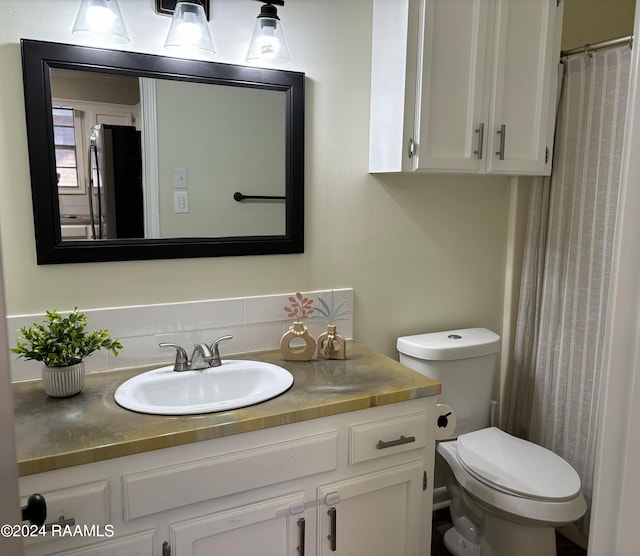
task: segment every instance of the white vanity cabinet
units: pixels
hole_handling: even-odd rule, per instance
[[[369,172],[441,172],[545,175],[551,170],[562,13],[562,4],[554,0],[374,0]]]
[[[420,530],[426,520],[421,511],[421,499],[424,469],[422,460],[415,460],[405,464],[383,469],[369,474],[355,477],[324,485],[318,489],[319,498],[323,499],[331,493],[339,493],[339,503],[325,506],[318,514],[318,554],[350,556],[359,554],[384,556],[420,554]]]
[[[435,395],[211,440],[203,441],[21,477],[20,486],[23,496],[40,491],[48,502],[50,520],[74,518],[77,524],[112,526],[112,537],[96,536],[40,537],[26,541],[26,556],[62,555],[83,556],[199,556],[220,554],[226,556],[366,555],[373,556],[429,555],[430,550],[435,414]]]
[[[292,515],[291,508],[304,503],[304,492],[263,499],[197,517],[170,523],[167,544],[174,555],[207,556],[213,555],[238,556],[258,554],[268,556],[295,555],[300,542],[304,540],[306,531],[303,527],[304,519],[298,524],[302,517]]]

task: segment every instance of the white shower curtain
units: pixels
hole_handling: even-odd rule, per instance
[[[532,189],[515,341],[512,383],[507,411],[506,430],[553,450],[571,463],[581,476],[584,494],[590,506],[593,482],[599,401],[612,252],[617,208],[630,63],[629,46],[571,57],[565,60],[564,80],[558,115],[552,178],[537,178]],[[587,535],[589,511],[579,525]]]

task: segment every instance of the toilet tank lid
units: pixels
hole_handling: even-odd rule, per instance
[[[400,337],[397,341],[397,348],[400,353],[424,360],[449,360],[462,359],[487,355],[497,353],[500,348],[500,335],[484,328],[469,328],[454,330]]]

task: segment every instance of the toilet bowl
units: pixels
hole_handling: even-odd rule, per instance
[[[438,401],[451,407],[457,419],[456,431],[438,444],[437,450],[451,469],[446,483],[454,527],[445,533],[445,545],[454,556],[555,556],[555,527],[574,522],[586,512],[586,502],[580,490],[580,478],[570,464],[549,450],[527,441],[512,436],[491,425],[491,398],[501,337],[485,328],[472,328],[414,335],[398,338],[397,343],[401,363],[440,382],[443,388]]]
[[[447,482],[450,495],[462,494],[464,509],[452,507],[452,520],[463,519],[470,525],[454,526],[445,542],[448,550],[457,556],[462,554],[481,555],[555,556],[555,527],[576,521],[586,512],[587,505],[580,489],[580,479],[573,467],[560,457],[545,448],[510,435],[494,427],[461,435],[458,439],[438,443],[438,452],[449,465],[456,482]],[[451,492],[457,486],[461,487],[461,493]],[[474,534],[467,533],[470,527]]]
[[[447,533],[446,546],[454,555],[476,555],[487,556],[508,555],[529,556],[555,556],[555,527],[574,522],[586,512],[586,502],[580,490],[581,482],[575,470],[563,459],[545,448],[512,436],[494,427],[459,435],[457,440],[440,442],[437,450],[449,465],[455,481],[449,480],[446,484],[452,499],[461,495],[463,505],[452,504],[451,510],[454,527]]]

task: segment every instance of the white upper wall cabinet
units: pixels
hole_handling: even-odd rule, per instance
[[[374,0],[369,172],[410,172],[414,171],[530,175],[550,174],[551,167],[563,5],[554,0]]]

